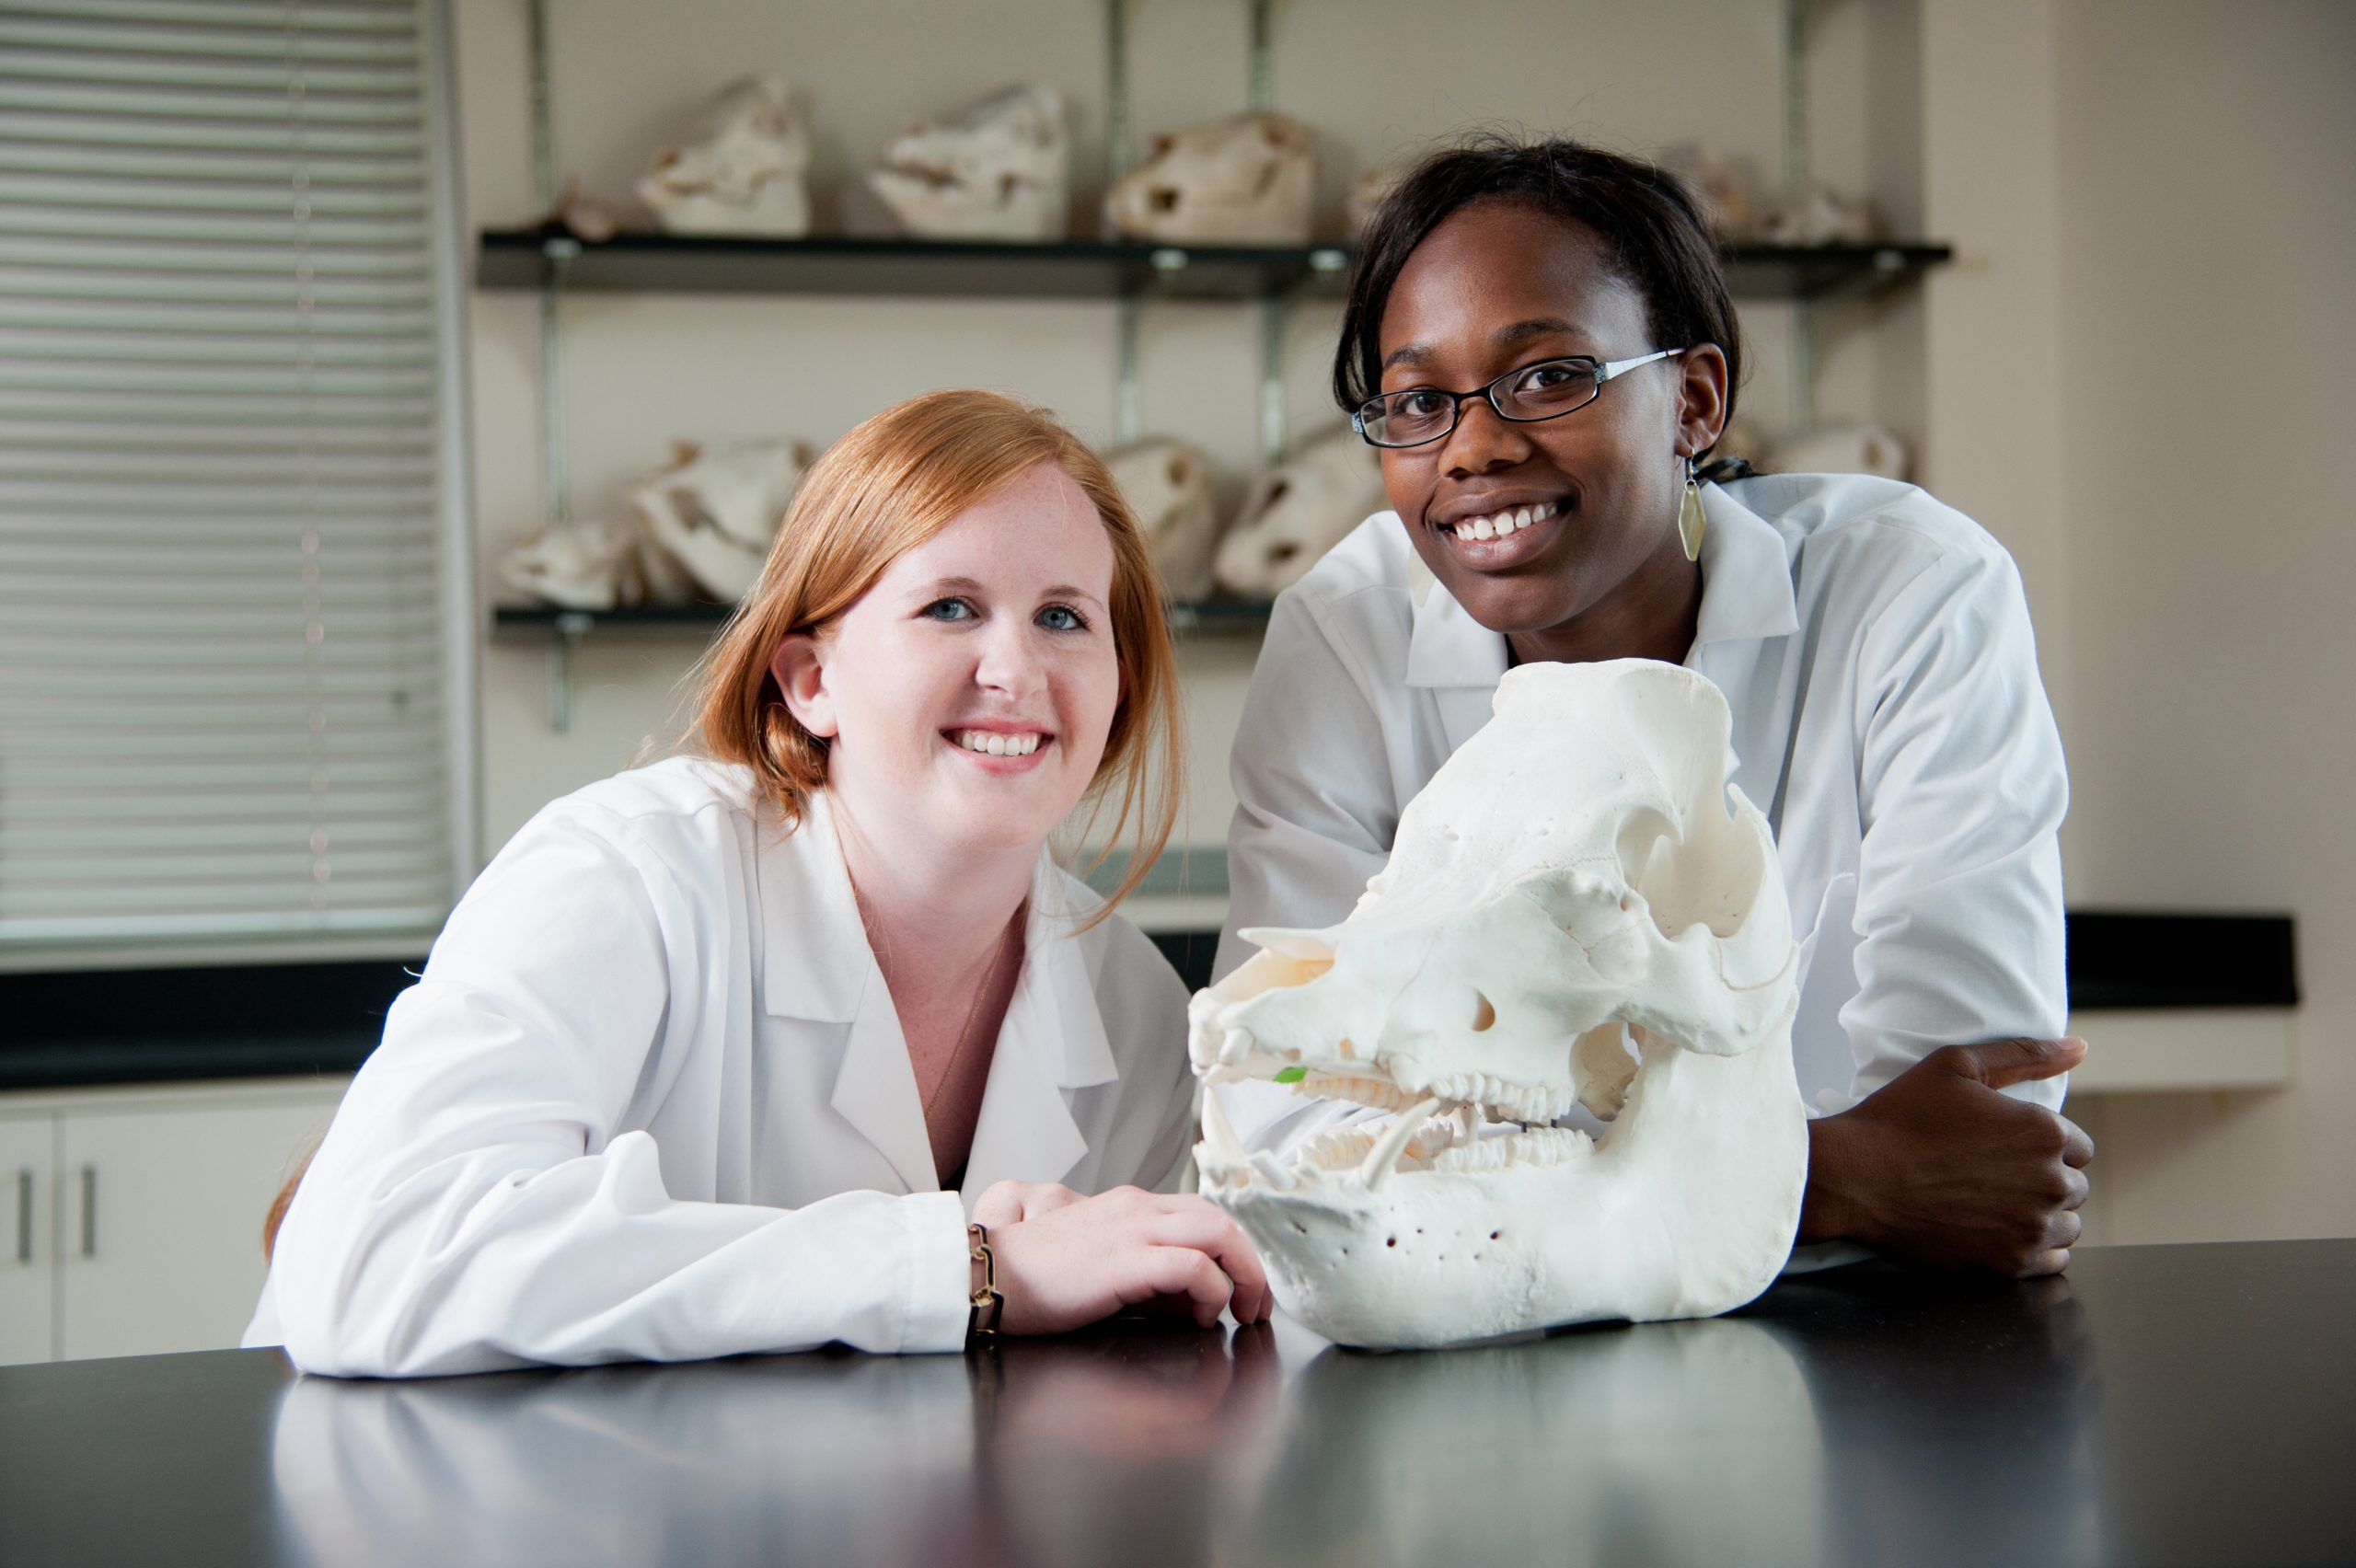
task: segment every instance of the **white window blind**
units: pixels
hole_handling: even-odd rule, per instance
[[[447,188],[433,13],[415,0],[0,0],[0,967],[183,944],[291,955],[370,945],[417,951],[447,911],[457,873],[453,652],[450,482]]]

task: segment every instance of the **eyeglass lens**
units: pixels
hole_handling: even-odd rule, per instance
[[[1584,360],[1559,360],[1526,366],[1484,389],[1503,418],[1528,422],[1552,418],[1576,409],[1597,396],[1600,383],[1593,363]],[[1435,439],[1452,429],[1461,415],[1461,400],[1450,393],[1422,387],[1375,398],[1360,410],[1367,438],[1380,445],[1410,445]]]

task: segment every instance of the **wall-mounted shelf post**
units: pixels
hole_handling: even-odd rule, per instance
[[[571,731],[574,713],[574,656],[582,640],[595,624],[595,617],[587,612],[565,612],[555,616],[549,651],[549,712],[551,731],[561,735]]]

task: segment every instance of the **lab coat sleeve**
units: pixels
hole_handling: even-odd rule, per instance
[[[1856,1094],[1871,1094],[1938,1046],[2012,1037],[2058,1038],[2067,1020],[2062,878],[2057,833],[2067,808],[2067,776],[2060,739],[2041,682],[2025,595],[2014,563],[1992,544],[1982,554],[1948,553],[1904,583],[1873,618],[1862,640],[1857,722],[1861,826],[1854,962],[1858,989],[1839,1014],[1857,1064]],[[2015,1086],[2015,1096],[2058,1110],[2067,1084],[2060,1078]]]
[[[1327,631],[1311,600],[1289,591],[1276,600],[1230,758],[1237,806],[1228,841],[1230,907],[1213,972],[1222,978],[1257,951],[1238,933],[1254,926],[1320,928],[1341,922],[1387,859],[1401,808],[1391,786],[1387,742],[1368,676]],[[1326,1129],[1378,1114],[1346,1102],[1307,1098],[1283,1086],[1248,1082],[1214,1090],[1244,1147],[1282,1152]]]
[[[665,1030],[692,1027],[699,957],[724,936],[719,902],[687,896],[658,847],[578,806],[543,814],[498,857],[454,912],[421,981],[393,1005],[382,1044],[358,1076],[288,1211],[270,1281],[290,1358],[306,1372],[411,1377],[552,1363],[687,1359],[844,1343],[875,1352],[956,1349],[966,1320],[964,1219],[957,1193],[845,1193],[795,1210],[676,1199],[666,1191],[653,1138],[618,1124],[634,1097],[659,1094]]]

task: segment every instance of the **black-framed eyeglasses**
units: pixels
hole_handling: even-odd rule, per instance
[[[1366,401],[1351,417],[1352,427],[1366,442],[1378,447],[1401,448],[1424,444],[1449,435],[1460,422],[1465,401],[1484,398],[1501,419],[1515,422],[1540,422],[1575,411],[1596,399],[1604,383],[1638,367],[1688,352],[1679,347],[1609,363],[1580,356],[1543,361],[1507,373],[1482,387],[1462,393],[1425,386],[1380,395]]]

